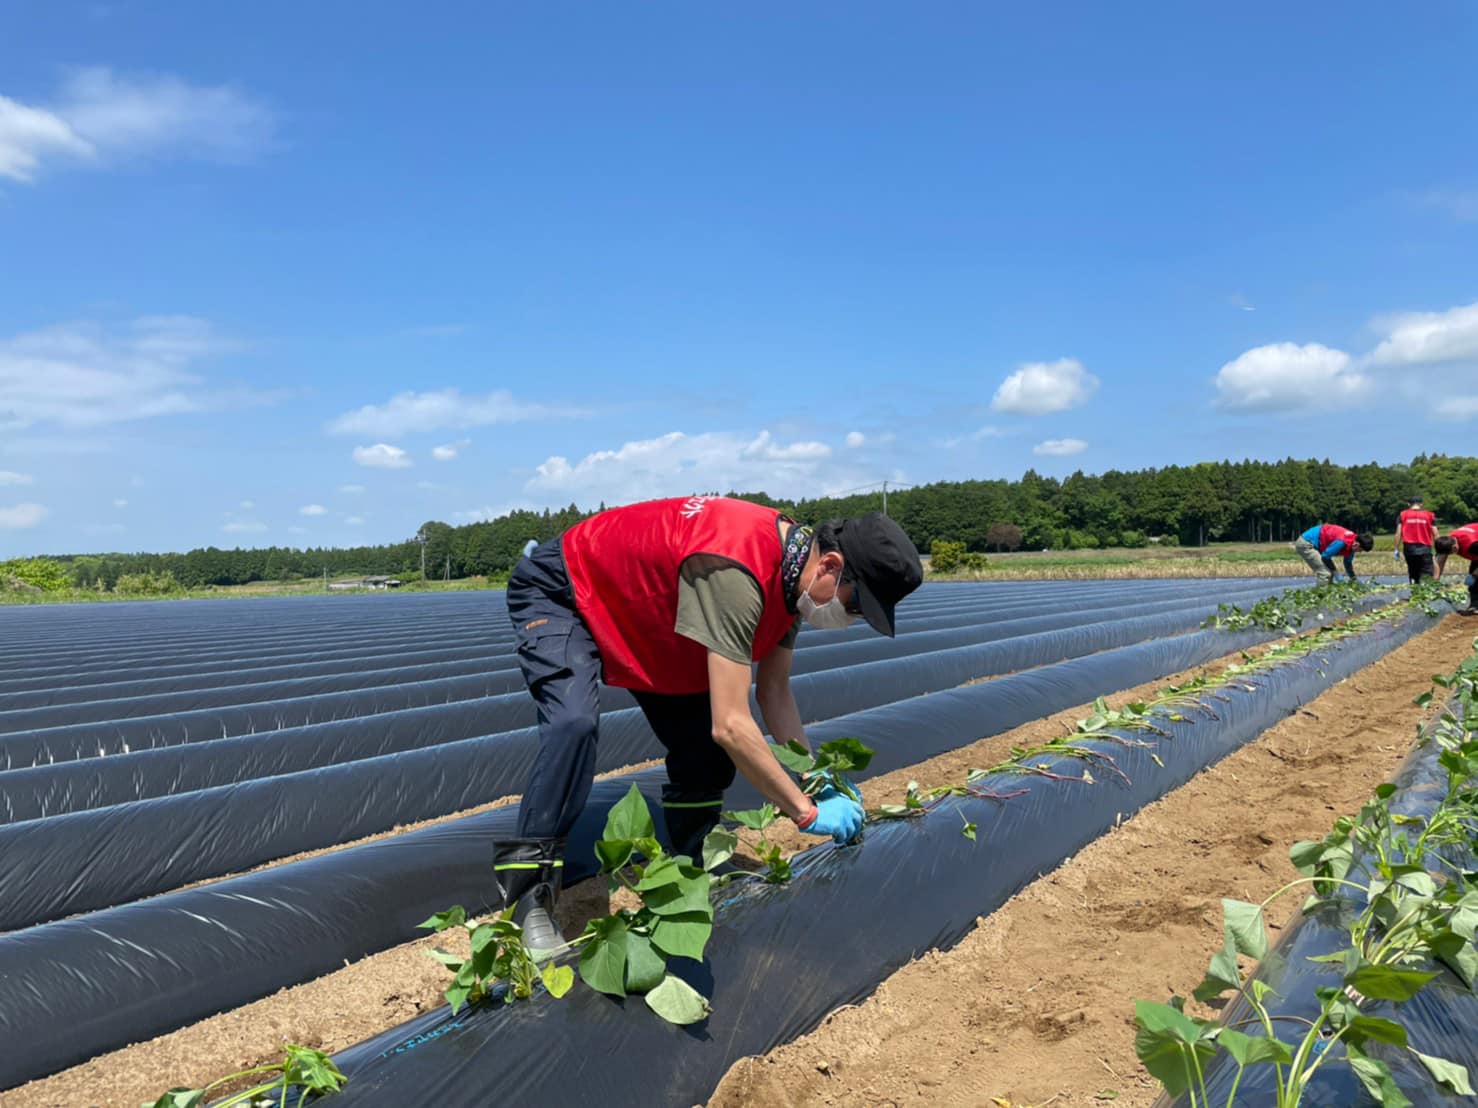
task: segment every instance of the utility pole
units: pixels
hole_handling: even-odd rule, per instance
[[[449,582],[449,553],[446,559],[446,564],[444,574],[444,582]]]
[[[885,480],[882,483],[882,511],[885,516],[887,515],[887,504],[888,482],[889,481]]]

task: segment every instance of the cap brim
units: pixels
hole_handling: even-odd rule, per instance
[[[875,630],[891,638],[896,636],[894,608],[890,606],[884,606],[859,579],[852,582],[856,605],[869,625]]]

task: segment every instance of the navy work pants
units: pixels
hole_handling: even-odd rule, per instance
[[[536,700],[540,740],[539,751],[521,802],[518,833],[521,838],[556,839],[565,837],[586,803],[595,773],[601,667],[598,646],[577,610],[558,538],[543,544],[516,564],[507,588],[508,611],[515,630],[519,662],[531,695]],[[735,768],[729,756],[713,741],[709,695],[705,692],[685,695],[634,694],[651,728],[665,749],[669,782],[685,789],[720,792],[733,783]]]
[[[1431,579],[1436,574],[1432,550],[1430,546],[1422,544],[1403,543],[1402,552],[1407,568],[1410,583],[1415,584],[1424,578]]]

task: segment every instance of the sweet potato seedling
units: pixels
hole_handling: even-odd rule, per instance
[[[335,1093],[348,1081],[325,1053],[289,1043],[282,1061],[248,1069],[228,1075],[200,1088],[173,1088],[143,1108],[203,1108],[213,1091],[243,1079],[274,1074],[272,1078],[231,1095],[214,1107],[221,1108],[242,1104],[254,1106],[263,1103],[274,1103],[283,1108],[289,1104],[289,1093],[296,1090],[295,1105],[302,1106],[308,1097]]]
[[[766,867],[761,876],[768,883],[781,884],[789,880],[791,873],[791,866],[781,847],[771,842],[764,832],[778,819],[778,810],[767,802],[759,809],[723,812],[724,818],[733,821],[741,827],[757,833],[758,838],[744,841]],[[740,875],[732,874],[729,879]]]
[[[864,770],[871,762],[874,752],[858,739],[848,737],[825,742],[813,753],[802,744],[793,740],[785,744],[771,744],[770,749],[779,762],[800,776],[802,792],[814,798],[830,786],[861,804],[860,794],[847,776],[851,772]]]
[[[1374,1101],[1389,1108],[1405,1108],[1412,1103],[1397,1084],[1392,1069],[1370,1047],[1407,1052],[1447,1093],[1474,1096],[1466,1067],[1416,1049],[1400,1019],[1371,1016],[1363,1010],[1372,1000],[1404,1005],[1439,975],[1431,967],[1445,964],[1470,990],[1478,978],[1478,876],[1461,860],[1478,849],[1478,743],[1450,711],[1433,728],[1429,737],[1443,748],[1438,758],[1449,779],[1442,801],[1425,817],[1401,814],[1390,807],[1396,786],[1383,783],[1355,817],[1340,818],[1324,840],[1295,843],[1289,856],[1301,876],[1258,904],[1223,899],[1223,944],[1193,996],[1203,1003],[1231,994],[1242,997],[1254,1016],[1234,1026],[1188,1016],[1179,997],[1166,1004],[1136,1000],[1136,1050],[1145,1067],[1173,1095],[1187,1094],[1193,1108],[1212,1108],[1205,1076],[1207,1063],[1224,1050],[1238,1067],[1225,1103],[1231,1106],[1247,1067],[1267,1065],[1275,1070],[1277,1108],[1299,1106],[1319,1068],[1344,1061]],[[1267,1002],[1273,991],[1263,980],[1244,978],[1237,957],[1261,960],[1269,951],[1264,912],[1273,901],[1295,890],[1309,890],[1305,913],[1328,907],[1347,935],[1344,948],[1311,959],[1328,965],[1332,983],[1315,991],[1321,1006],[1314,1020],[1271,1014]],[[1433,678],[1463,702],[1465,718],[1478,720],[1478,659],[1475,655],[1450,676]],[[1279,1038],[1276,1022],[1293,1023],[1300,1037],[1288,1042]]]
[[[734,851],[730,845],[725,853],[723,835],[710,835],[704,847],[705,863],[702,868],[685,856],[668,856],[658,841],[647,802],[635,785],[611,810],[595,852],[612,890],[627,889],[640,901],[640,909],[623,909],[590,921],[579,936],[552,952],[544,952],[542,968],[523,941],[521,929],[509,918],[513,905],[489,922],[471,923],[461,905],[437,914],[421,926],[438,931],[461,926],[470,932],[472,956],[464,960],[439,949],[432,954],[455,975],[445,994],[454,1012],[464,1003],[477,1004],[499,994],[506,1003],[531,996],[540,983],[556,999],[573,987],[576,970],[558,961],[559,955],[578,952],[578,976],[589,987],[614,996],[641,995],[656,1014],[677,1025],[697,1022],[710,1012],[708,1001],[681,978],[668,972],[668,959],[678,956],[700,960],[712,929],[711,876],[707,869],[721,865]]]

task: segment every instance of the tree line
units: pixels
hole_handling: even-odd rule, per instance
[[[1409,495],[1420,493],[1439,519],[1454,524],[1478,519],[1478,458],[1422,454],[1409,464],[1338,466],[1326,460],[1226,461],[1093,475],[1076,472],[1061,481],[1029,470],[1019,479],[939,482],[889,493],[888,510],[923,551],[936,540],[963,543],[967,553],[1007,549],[1074,549],[1143,545],[1152,538],[1188,546],[1220,541],[1286,542],[1314,523],[1337,522],[1355,529],[1390,532]],[[506,576],[528,539],[548,540],[592,513],[573,504],[555,511],[517,511],[495,519],[458,526],[429,520],[402,543],[348,548],[195,549],[185,553],[76,555],[58,558],[74,587],[113,589],[121,576],[167,575],[186,588],[280,580],[386,574],[417,580],[424,564],[428,579]],[[759,493],[734,493],[781,509],[805,523],[859,514],[880,508],[878,493],[786,501]]]

